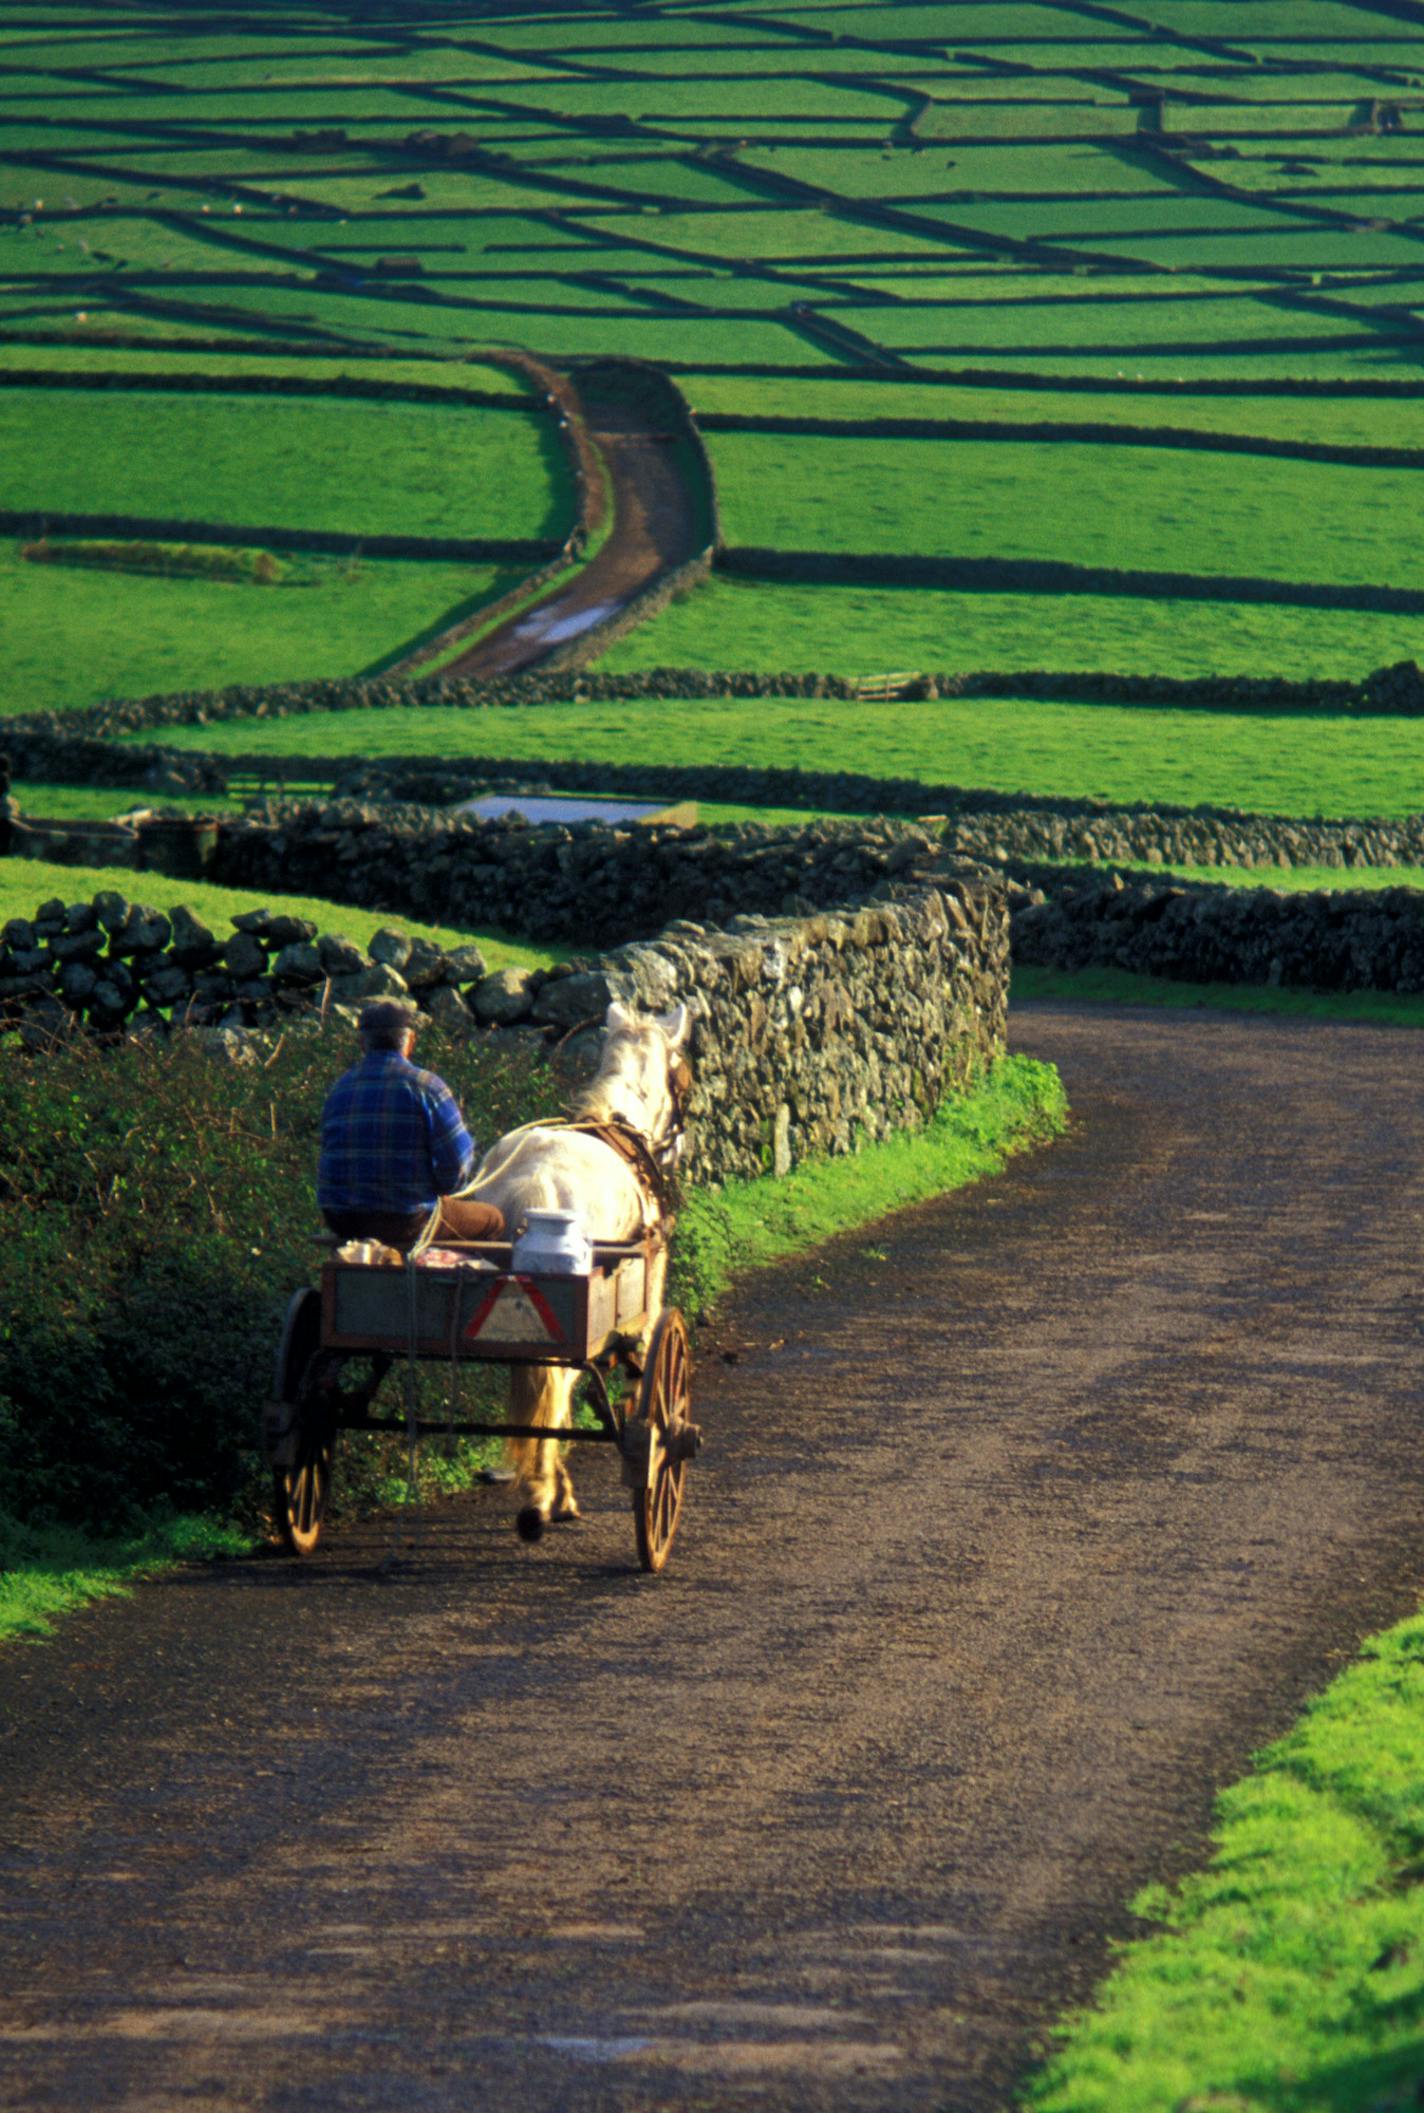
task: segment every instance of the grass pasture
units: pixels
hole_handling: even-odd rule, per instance
[[[524,344],[557,359],[616,352],[687,371],[707,408],[1152,425],[1351,446],[1414,446],[1424,397],[1415,286],[1424,273],[1418,136],[1366,113],[1418,59],[1418,34],[1399,18],[1304,0],[1295,8],[1162,0],[1139,18],[1036,0],[958,9],[951,36],[933,5],[678,8],[644,20],[594,6],[565,21],[492,11],[319,34],[305,15],[247,30],[169,33],[125,0],[116,13],[66,15],[8,45],[13,71],[0,75],[0,361],[24,363],[34,338],[118,329],[136,342],[113,353],[161,373],[163,338],[244,336],[243,358],[334,380],[351,346],[436,383],[489,344]],[[729,538],[794,547],[1017,558],[1356,585],[1416,584],[1419,560],[1393,525],[1410,510],[1412,471],[1079,442],[899,442],[713,433]],[[547,426],[485,410],[143,399],[131,417],[120,392],[104,399],[0,398],[8,484],[57,509],[186,513],[170,489],[199,458],[208,511],[228,522],[535,537],[566,525],[569,497]],[[778,585],[719,582],[618,647],[610,662],[817,660],[827,637],[840,667],[900,662],[1336,674],[1414,651],[1411,623],[1317,611],[989,596],[798,596]],[[1359,398],[1354,381],[1416,379],[1417,401]],[[407,277],[382,276],[382,257],[415,260]],[[1249,384],[1250,395],[1210,395],[1211,381]],[[995,373],[1043,386],[1006,392]],[[914,376],[970,369],[958,383]]]
[[[164,745],[223,754],[425,755],[652,763],[664,761],[853,772],[1018,792],[1148,803],[1213,804],[1294,815],[1399,815],[1424,809],[1424,719],[1230,713],[998,699],[859,706],[833,700],[700,699],[584,703],[474,712],[432,707],[164,729]]]
[[[302,583],[274,587],[216,579],[179,578],[27,562],[14,542],[0,546],[0,627],[5,643],[0,669],[0,713],[73,709],[108,698],[363,673],[383,664],[395,651],[502,594],[518,575],[499,568],[438,562],[333,558],[292,562],[292,572]]]
[[[407,403],[141,392],[53,390],[0,390],[0,506],[13,510],[104,513],[355,533],[480,538],[535,538],[562,535],[572,523],[572,501],[562,457],[549,423],[521,411]]]
[[[1049,446],[1008,441],[881,439],[718,433],[710,441],[727,541],[791,550],[879,552],[1066,561],[1086,566],[1359,585],[1424,583],[1424,565],[1401,539],[1398,528],[1424,497],[1422,470],[1391,470],[1180,450],[1062,441]]]
[[[1148,596],[954,592],[925,588],[785,583],[713,575],[652,623],[628,635],[607,653],[600,665],[612,672],[664,666],[775,670],[821,669],[858,676],[900,666],[935,671],[1124,668],[1137,673],[1191,676],[1222,674],[1349,677],[1407,656],[1424,657],[1424,617],[1221,600],[1160,599]]]

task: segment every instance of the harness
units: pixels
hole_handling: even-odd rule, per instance
[[[656,1224],[670,1232],[677,1219],[671,1178],[682,1150],[686,1101],[692,1085],[692,1072],[684,1059],[669,1067],[668,1084],[672,1114],[665,1141],[655,1147],[627,1118],[615,1115],[603,1120],[567,1118],[561,1120],[537,1119],[508,1134],[515,1139],[532,1129],[551,1129],[587,1135],[605,1144],[629,1167],[643,1195],[645,1232]],[[495,1182],[509,1163],[510,1154],[498,1166],[481,1177],[480,1187]]]
[[[654,1222],[669,1232],[677,1220],[669,1171],[662,1165],[642,1133],[620,1117],[604,1121],[564,1121],[549,1127],[591,1136],[606,1145],[628,1165],[643,1192],[645,1207],[645,1229]]]

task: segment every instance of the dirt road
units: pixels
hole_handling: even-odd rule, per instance
[[[508,619],[445,669],[446,674],[467,679],[490,679],[536,667],[550,655],[608,620],[665,572],[683,565],[701,551],[710,533],[703,519],[708,501],[689,485],[690,466],[668,422],[618,384],[618,362],[593,362],[570,375],[551,377],[569,416],[581,419],[600,466],[612,518],[608,535],[592,559],[568,580],[555,580],[546,596]]]
[[[1366,1634],[1412,1606],[1423,1571],[1417,1314],[1424,1123],[1412,1035],[1214,1016],[1042,1010],[1017,1020],[1018,1043],[1061,1062],[1079,1117],[1073,1136],[1004,1176],[758,1281],[704,1346],[697,1407],[712,1441],[669,1572],[656,1582],[631,1574],[632,1529],[603,1460],[583,1471],[593,1517],[532,1551],[516,1543],[502,1491],[441,1510],[389,1569],[387,1527],[340,1533],[311,1567],[271,1557],[186,1575],[70,1621],[57,1644],[4,1659],[0,2105],[29,2108],[619,2109],[732,2108],[978,2113],[1003,2106],[1036,2032],[1092,1985],[1136,1885],[1198,1859],[1211,1796]]]

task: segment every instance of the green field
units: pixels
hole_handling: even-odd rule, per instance
[[[1286,393],[1222,395],[1189,388],[1139,388],[1123,391],[900,380],[893,377],[868,382],[848,375],[821,378],[695,374],[681,377],[681,385],[697,412],[737,416],[796,416],[839,421],[902,419],[1105,425],[1128,428],[1167,429],[1296,443],[1424,449],[1424,390],[1413,399],[1356,397],[1343,394],[1302,400]],[[713,434],[709,444],[720,450],[729,436]],[[1240,465],[1239,474],[1249,476],[1249,463]]]
[[[1418,36],[1398,17],[1302,0],[1293,8],[1169,0],[1136,16],[1056,4],[979,4],[945,17],[930,4],[731,9],[692,4],[633,19],[594,6],[567,20],[490,11],[317,37],[305,15],[250,31],[162,26],[125,0],[105,15],[49,15],[6,46],[18,71],[0,77],[0,362],[86,361],[87,350],[32,339],[124,334],[105,361],[161,373],[167,337],[176,367],[223,366],[198,340],[243,337],[249,372],[364,373],[459,384],[465,355],[517,343],[558,359],[612,352],[693,369],[692,398],[711,409],[1152,425],[1368,446],[1424,445],[1424,402],[1289,394],[1289,384],[1419,379],[1424,157],[1414,127],[1361,119],[1418,66]],[[732,541],[1089,564],[1364,585],[1416,584],[1421,563],[1395,525],[1410,512],[1412,471],[1077,442],[889,442],[716,433],[711,438]],[[203,462],[203,517],[241,524],[531,537],[566,527],[571,503],[549,428],[501,413],[332,402],[22,394],[0,398],[0,439],[15,505],[191,516],[191,461]],[[981,596],[806,599],[785,589],[719,583],[618,648],[612,662],[823,663],[863,669],[896,662],[1352,673],[1413,648],[1413,626],[1309,611]],[[946,367],[1021,373],[1040,389],[917,383],[913,369]],[[1240,400],[1191,391],[1216,378],[1252,383]],[[865,381],[857,345],[886,361],[884,382]],[[386,355],[379,368],[341,357],[345,344]],[[382,277],[381,258],[415,260],[405,277]],[[1098,380],[1102,391],[1053,389],[1054,378]],[[273,675],[295,667],[275,637]]]
[[[1086,595],[960,593],[914,588],[802,585],[715,576],[615,645],[598,664],[610,673],[663,666],[766,670],[824,670],[858,676],[894,667],[926,671],[1111,669],[1141,674],[1192,676],[1213,674],[1351,677],[1409,655],[1424,660],[1424,618],[1229,601]]]
[[[378,665],[443,622],[500,594],[515,576],[491,567],[351,558],[310,560],[291,569],[305,584],[273,587],[26,562],[14,544],[0,545],[0,713],[75,708],[108,698],[357,674]]]
[[[220,753],[471,755],[531,759],[783,767],[919,778],[925,782],[1132,802],[1211,803],[1296,815],[1398,815],[1424,809],[1424,719],[1247,714],[1043,703],[1019,699],[875,705],[813,700],[719,699],[609,702],[467,712],[440,707],[164,729],[165,745]]]
[[[976,440],[862,439],[721,433],[710,438],[727,541],[795,550],[910,551],[933,555],[1067,560],[1081,565],[1367,585],[1384,580],[1401,587],[1424,584],[1424,562],[1400,539],[1399,528],[1424,495],[1421,472],[1116,445],[1060,442],[1051,446]]]
[[[47,390],[0,390],[0,507],[13,510],[112,514],[354,533],[476,538],[561,537],[573,523],[573,505],[565,466],[549,422],[514,411],[423,404],[142,392]]]

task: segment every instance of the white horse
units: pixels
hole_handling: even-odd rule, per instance
[[[549,1124],[514,1131],[491,1146],[464,1195],[499,1207],[510,1236],[516,1236],[529,1210],[572,1210],[592,1241],[628,1241],[659,1222],[663,1213],[652,1185],[616,1147],[587,1129]],[[691,1078],[682,1054],[693,1024],[686,1005],[656,1017],[640,1016],[615,1000],[608,1008],[602,1061],[595,1077],[570,1105],[570,1124],[611,1124],[634,1132],[660,1167],[674,1163],[681,1141],[681,1098]],[[524,1539],[539,1540],[547,1523],[579,1517],[571,1477],[556,1441],[511,1440],[521,1502],[517,1525]],[[573,1367],[517,1365],[511,1367],[510,1422],[547,1427],[554,1434],[569,1427],[578,1372]],[[667,1263],[664,1249],[649,1271],[647,1321],[650,1330],[663,1306]]]

